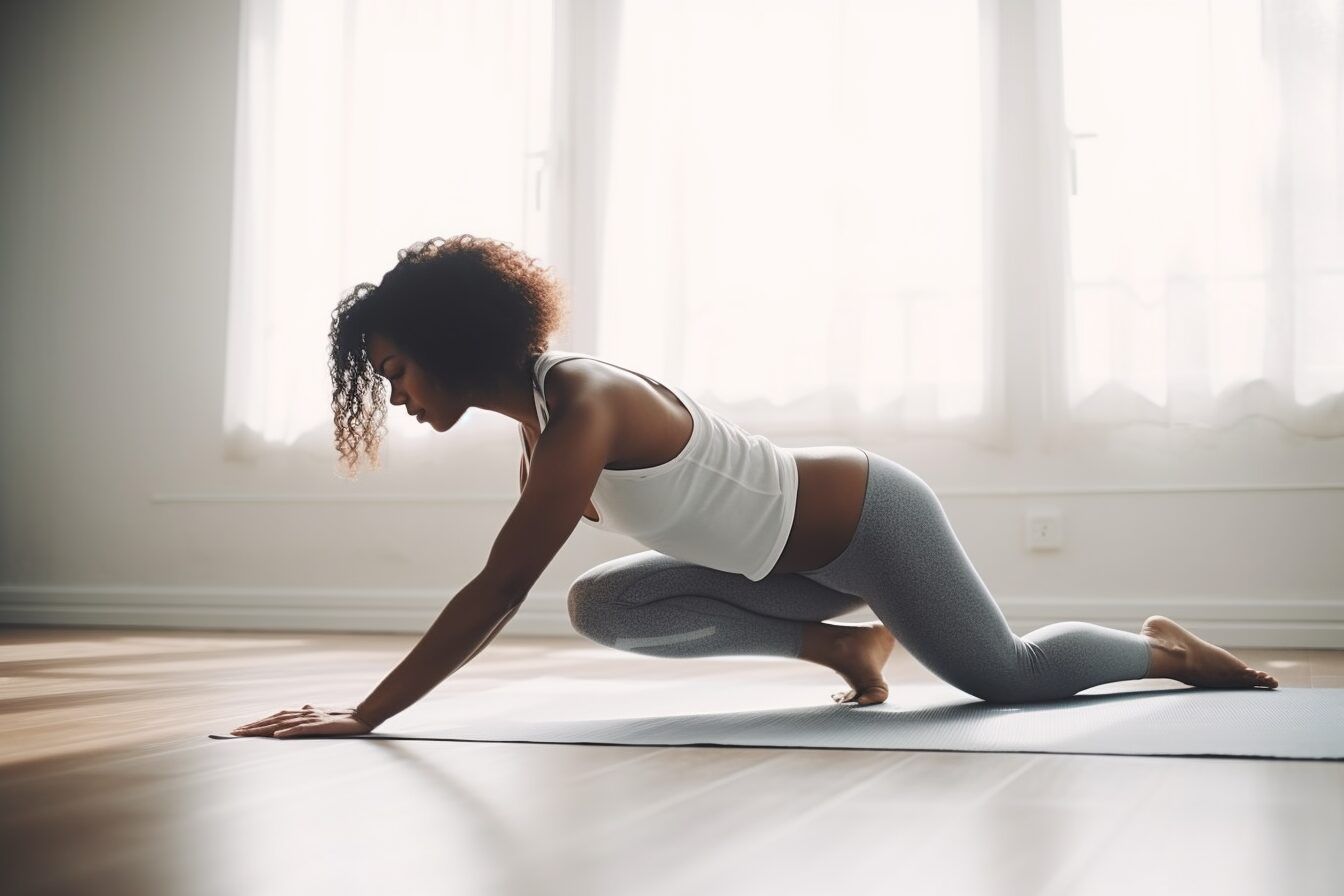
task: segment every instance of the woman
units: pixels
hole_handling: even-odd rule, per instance
[[[483,571],[458,593],[404,661],[355,709],[284,710],[233,733],[280,736],[366,733],[417,700],[482,649],[515,611],[579,521],[632,536],[652,549],[606,562],[583,574],[569,589],[569,612],[576,630],[599,643],[650,656],[769,655],[795,657],[830,667],[850,686],[832,699],[864,706],[888,699],[883,667],[897,640],[943,680],[989,702],[1024,702],[1061,698],[1105,682],[1154,677],[1207,687],[1276,687],[1278,682],[1162,616],[1149,617],[1138,634],[1077,622],[1058,622],[1017,638],[961,547],[934,493],[917,475],[890,459],[851,447],[785,449],[734,425],[675,388],[588,355],[548,350],[548,338],[566,315],[561,286],[526,256],[499,242],[464,236],[411,246],[377,286],[362,283],[338,304],[330,331],[336,442],[347,472],[354,474],[362,450],[376,469],[385,410],[381,376],[391,385],[391,403],[443,433],[472,406],[516,419],[521,436],[520,499],[497,537]],[[882,622],[848,626],[825,621],[867,605]]]

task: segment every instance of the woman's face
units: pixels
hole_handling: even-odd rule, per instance
[[[428,372],[400,350],[391,340],[379,333],[370,333],[368,340],[368,350],[375,369],[390,382],[390,404],[406,407],[409,414],[430,425],[438,432],[444,432],[455,424],[470,406],[466,396],[450,394],[443,390]]]

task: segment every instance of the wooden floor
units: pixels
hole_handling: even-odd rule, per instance
[[[351,635],[9,627],[0,630],[0,807],[0,890],[6,893],[194,894],[640,894],[898,892],[925,894],[1336,894],[1344,891],[1344,762],[1028,754],[698,747],[664,748],[339,739],[206,738],[281,709],[358,703],[417,640],[413,635]],[[827,704],[841,681],[819,665],[773,658],[658,659],[616,652],[576,639],[512,639],[505,635],[423,701],[381,727],[509,714],[523,704],[556,718],[583,713],[647,715]],[[1344,687],[1344,652],[1246,649],[1235,652],[1290,687]],[[929,685],[933,677],[898,650],[887,670],[897,706],[903,689]],[[1089,693],[1179,685],[1148,681],[1105,685]]]

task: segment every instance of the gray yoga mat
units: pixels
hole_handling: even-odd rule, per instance
[[[1002,705],[966,698],[913,707],[896,702],[900,688],[888,703],[861,707],[841,704],[751,711],[645,717],[538,721],[487,719],[417,731],[377,731],[359,738],[370,739],[477,741],[665,746],[702,745],[769,747],[1194,756],[1226,756],[1344,760],[1344,689],[1294,688],[1234,690],[1181,688],[1078,696],[1048,702]],[[218,739],[240,739],[229,735],[210,735]]]

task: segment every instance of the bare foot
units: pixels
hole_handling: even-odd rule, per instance
[[[860,706],[885,702],[888,696],[888,687],[883,675],[883,668],[895,645],[895,638],[880,621],[873,623],[841,626],[842,632],[834,638],[825,664],[840,674],[851,687],[849,691],[832,694],[833,701],[845,703],[853,702]]]
[[[1198,687],[1225,688],[1278,687],[1278,682],[1266,672],[1252,669],[1228,651],[1199,638],[1175,622],[1163,616],[1151,616],[1145,622],[1140,633],[1150,641],[1152,661],[1149,677],[1167,677]]]

